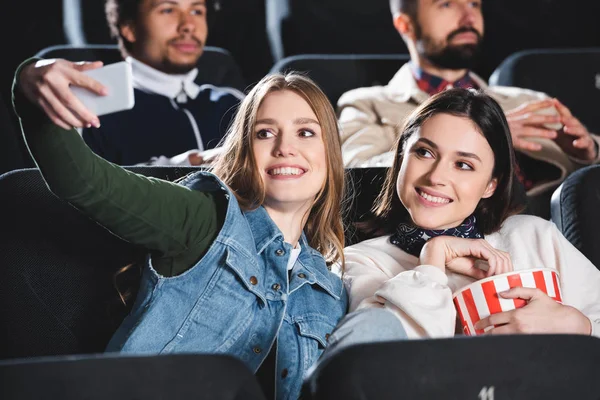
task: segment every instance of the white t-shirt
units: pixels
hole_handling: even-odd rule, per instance
[[[295,263],[301,251],[301,247],[298,243],[297,247],[293,248],[288,259],[287,270],[290,271],[292,270]]]

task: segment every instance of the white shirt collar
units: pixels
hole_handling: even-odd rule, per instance
[[[292,249],[290,255],[288,259],[287,269],[288,271],[292,270],[298,258],[301,251],[301,247],[299,243],[298,242],[297,247],[296,247]]]
[[[149,93],[162,95],[171,99],[176,99],[180,102],[185,102],[187,97],[194,99],[198,96],[201,87],[194,82],[199,70],[195,68],[186,74],[167,74],[157,70],[131,57],[127,57],[126,61],[131,63],[132,67],[134,88]]]

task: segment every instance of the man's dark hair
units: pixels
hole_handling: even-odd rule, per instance
[[[106,0],[105,7],[105,11],[108,25],[110,30],[111,36],[117,39],[124,57],[131,51],[131,43],[121,36],[119,27],[128,21],[135,21],[138,15],[140,6],[143,0]]]
[[[419,0],[389,0],[390,8],[392,16],[394,16],[399,13],[403,13],[408,15],[412,19],[410,20],[416,21],[417,12],[418,8],[418,4]]]

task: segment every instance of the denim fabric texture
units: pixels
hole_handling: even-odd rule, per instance
[[[292,248],[284,239],[282,234],[263,207],[250,211],[241,210],[235,196],[218,178],[208,172],[198,172],[184,179],[181,184],[194,190],[205,191],[224,191],[228,204],[224,223],[217,237],[204,256],[191,269],[175,277],[163,277],[153,269],[150,256],[144,270],[138,296],[131,312],[111,340],[106,350],[137,354],[195,353],[229,354],[240,359],[255,373],[277,338],[276,392],[278,399],[294,399],[298,397],[305,372],[318,358],[326,345],[327,338],[347,310],[347,294],[339,276],[329,270],[322,255],[310,247],[304,235],[300,239],[302,250],[291,272],[287,272],[287,261]]]

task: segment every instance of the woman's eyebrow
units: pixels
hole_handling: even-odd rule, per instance
[[[296,125],[311,124],[321,125],[320,124],[320,123],[314,119],[306,117],[301,118],[296,119],[292,122]],[[265,118],[256,121],[256,125],[260,124],[275,125],[277,124],[277,120],[269,118]]]
[[[438,147],[436,143],[428,139],[424,138],[420,138],[414,143],[423,142],[428,145],[437,150],[438,148]]]
[[[255,124],[257,125],[259,124],[274,125],[276,124],[276,121],[273,119],[265,118],[267,119],[261,119],[256,121]]]
[[[480,158],[480,157],[473,153],[459,151],[455,153],[461,157],[470,158],[480,161],[478,162],[482,162]]]
[[[482,162],[480,158],[480,157],[473,153],[461,151],[458,151],[454,153],[461,157],[469,158],[474,159],[480,162]],[[439,148],[436,143],[426,138],[420,138],[414,143],[422,142],[427,144],[431,147],[436,150],[440,149]]]
[[[299,118],[295,120],[294,119],[294,124],[298,125],[309,124],[313,124],[320,125],[319,122],[311,118]]]

